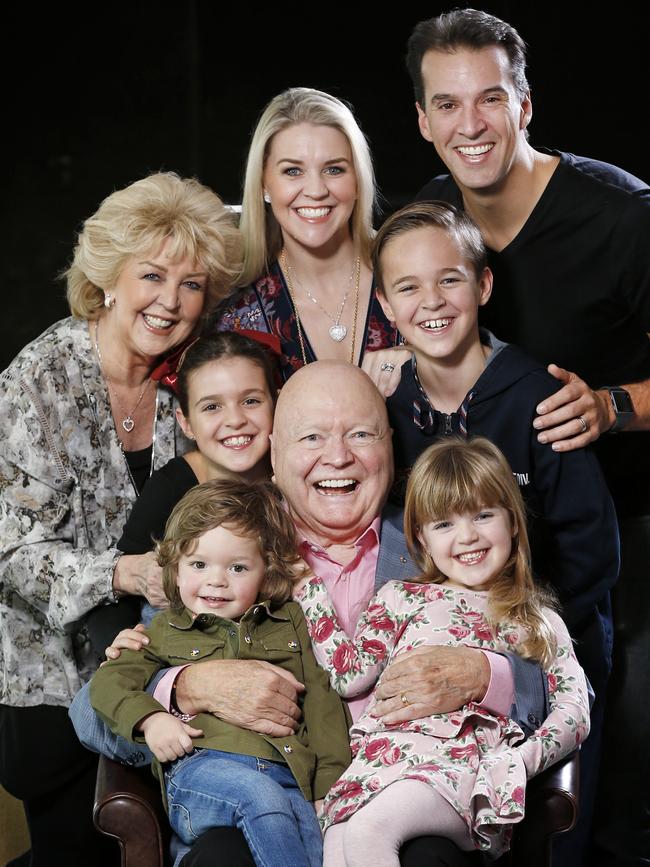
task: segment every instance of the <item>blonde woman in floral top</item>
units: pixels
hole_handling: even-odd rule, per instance
[[[66,713],[73,696],[97,666],[79,620],[94,606],[112,603],[119,594],[141,594],[156,604],[162,601],[161,577],[152,555],[121,555],[115,546],[134,501],[150,473],[174,457],[177,445],[172,395],[150,378],[161,359],[195,332],[201,320],[228,291],[239,268],[240,242],[230,215],[216,195],[196,181],[158,173],[110,195],[84,224],[67,277],[71,318],[56,323],[20,352],[1,377],[0,417],[3,428],[0,455],[0,665],[0,783],[24,802],[32,844],[32,865],[118,863],[117,849],[94,833],[91,819],[96,759],[80,747]]]
[[[401,843],[424,834],[450,838],[461,850],[479,849],[496,856],[507,850],[513,825],[524,817],[526,780],[575,749],[590,731],[586,679],[575,657],[567,628],[532,579],[523,502],[507,461],[495,446],[482,437],[469,440],[446,439],[423,452],[413,468],[406,494],[405,533],[423,574],[417,580],[385,584],[362,615],[353,642],[342,632],[322,580],[313,577],[304,587],[300,601],[309,623],[316,658],[330,673],[331,684],[346,698],[368,689],[397,655],[431,645],[463,645],[500,652],[513,652],[540,662],[547,674],[551,713],[528,740],[515,720],[494,714],[473,702],[452,713],[438,714],[388,726],[373,712],[374,700],[351,728],[352,764],[325,798],[321,820],[325,830],[324,867],[398,867]],[[401,694],[404,706],[417,700],[417,695]]]

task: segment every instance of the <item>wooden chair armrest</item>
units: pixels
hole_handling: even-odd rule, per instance
[[[94,824],[101,832],[117,839],[121,851],[122,867],[162,867],[166,864],[170,833],[167,817],[162,802],[159,785],[151,773],[150,768],[134,769],[101,756],[99,763],[94,806]]]

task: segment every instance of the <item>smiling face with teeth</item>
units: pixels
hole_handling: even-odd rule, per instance
[[[443,519],[434,519],[423,525],[418,533],[418,539],[433,560],[436,566],[452,585],[475,590],[487,590],[495,578],[500,576],[511,554],[514,534],[510,515],[504,507],[481,508],[478,512],[465,512],[449,516]]]
[[[462,191],[498,192],[514,167],[526,160],[529,149],[525,132],[533,113],[529,95],[522,99],[515,89],[508,57],[504,49],[498,46],[488,46],[476,50],[463,47],[448,51],[430,50],[424,56],[422,62],[425,105],[416,104],[421,135],[431,142]]]
[[[431,226],[422,226],[404,232],[389,239],[382,248],[380,257],[383,291],[378,297],[387,316],[396,326],[415,353],[419,369],[430,363],[458,367],[474,354],[482,370],[484,363],[478,330],[478,308],[486,303],[490,296],[492,284],[492,274],[486,267],[478,277],[474,265],[464,254],[461,245],[450,232]]]
[[[235,473],[250,481],[268,477],[270,468],[269,461],[270,438],[273,422],[274,397],[270,394],[265,372],[260,365],[245,357],[227,357],[205,363],[190,374],[188,380],[188,417],[177,409],[177,418],[184,432],[195,441],[202,458],[203,481],[223,475],[223,470]]]
[[[149,364],[191,335],[195,328],[203,310],[208,277],[203,268],[189,257],[179,260],[172,259],[167,253],[170,242],[168,239],[158,250],[131,257],[110,291],[115,300],[114,308],[102,311],[101,322],[104,343],[112,355],[119,356],[124,367],[126,357],[146,360]],[[109,354],[104,350],[105,357]]]
[[[342,241],[350,240],[350,221],[357,201],[357,180],[349,141],[339,129],[330,126],[301,123],[286,128],[275,134],[271,141],[264,168],[264,187],[270,198],[272,211],[282,231],[283,243],[291,251],[292,244],[319,250],[330,247],[336,249]]]
[[[353,543],[370,525],[380,512],[392,481],[393,463],[391,435],[383,399],[368,376],[357,367],[345,363],[323,361],[307,365],[291,377],[280,393],[272,438],[272,459],[276,482],[284,494],[295,522],[306,537],[324,546]]]

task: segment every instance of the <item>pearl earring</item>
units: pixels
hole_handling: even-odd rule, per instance
[[[270,204],[271,203],[271,199],[270,196],[266,190],[265,192],[264,190],[263,199],[266,204]]]

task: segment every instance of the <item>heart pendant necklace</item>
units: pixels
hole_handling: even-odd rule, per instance
[[[95,330],[94,339],[95,349],[99,364],[100,371],[107,385],[109,391],[113,396],[120,412],[123,412],[123,408],[117,394],[108,377],[103,369],[103,363],[98,340],[99,320],[95,320]],[[133,416],[143,399],[145,394],[151,383],[151,379],[147,379],[134,406],[121,420],[121,425],[126,433],[132,432],[135,426],[135,422]]]
[[[342,342],[347,335],[348,331],[347,327],[340,322],[349,294],[350,289],[355,275],[359,273],[360,259],[356,259],[348,281],[348,285],[346,289],[335,316],[328,312],[320,302],[307,287],[303,286],[286,259],[286,253],[283,249],[281,256],[283,269],[285,268],[288,279],[288,285],[292,286],[294,282],[320,310],[331,320],[332,324],[328,330],[330,338],[336,342]],[[358,295],[359,288],[357,280],[356,290]]]

